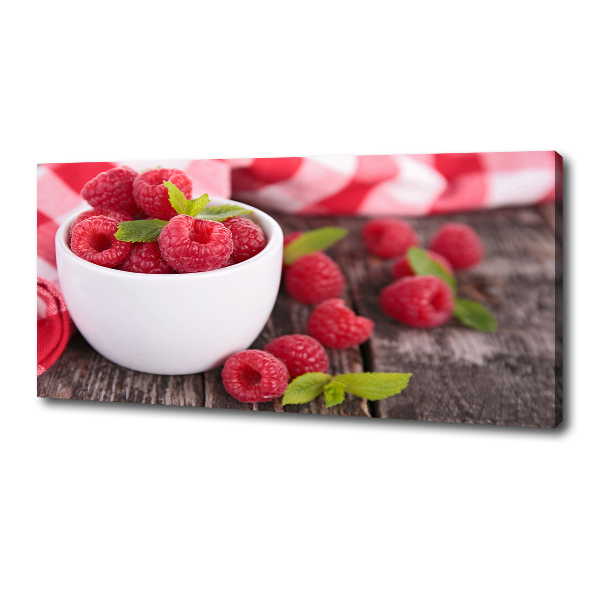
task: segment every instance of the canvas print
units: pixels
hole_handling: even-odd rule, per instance
[[[37,166],[38,314],[38,397],[230,409],[551,428],[562,422],[562,243],[563,167],[561,155],[551,151],[139,161],[41,164]]]

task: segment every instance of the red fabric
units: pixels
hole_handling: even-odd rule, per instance
[[[37,294],[46,307],[45,316],[37,320],[37,377],[45,372],[58,358],[64,350],[71,335],[76,330],[70,318],[62,296],[55,286],[43,278],[37,277]]]
[[[528,152],[465,153],[422,155],[343,156],[236,159],[227,161],[232,169],[232,198],[267,210],[306,215],[384,215],[417,216],[494,208],[511,205],[526,205],[555,201],[562,163],[554,151]]]
[[[51,169],[78,194],[79,194],[86,183],[100,173],[115,167],[118,164],[110,162],[90,162],[86,163],[66,163],[46,164]]]
[[[348,185],[337,193],[312,204],[300,212],[313,215],[320,214],[349,214],[357,212],[365,198],[375,185],[391,180],[399,175],[399,167],[392,157],[384,155],[380,156],[357,156],[356,169],[352,178]]]
[[[252,165],[252,173],[257,179],[265,183],[273,183],[288,179],[294,175],[302,163],[302,157],[289,157],[285,158],[255,158]]]

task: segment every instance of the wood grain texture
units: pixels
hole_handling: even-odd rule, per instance
[[[378,307],[378,294],[390,281],[390,262],[366,255],[360,239],[360,229],[367,219],[355,217],[306,217],[274,215],[286,233],[334,224],[350,229],[350,234],[329,252],[340,265],[347,278],[345,301],[358,313],[376,321],[375,335],[364,345],[342,351],[328,350],[332,373],[370,371],[413,372],[409,387],[397,396],[375,403],[349,396],[343,405],[327,409],[321,397],[306,405],[281,407],[280,401],[253,405],[240,403],[225,393],[218,368],[203,374],[170,377],[144,374],[118,367],[95,352],[77,333],[57,363],[37,380],[39,397],[165,404],[268,411],[548,427],[556,427],[562,417],[562,218],[553,205],[536,208],[520,208],[410,220],[425,243],[442,223],[452,220],[472,225],[485,240],[487,256],[479,266],[458,275],[460,295],[486,304],[498,318],[498,333],[486,334],[468,329],[454,320],[434,330],[411,329],[386,317]],[[276,336],[304,331],[311,309],[292,300],[281,289],[273,314],[252,347],[261,349]]]
[[[553,231],[541,213],[535,209],[506,209],[487,213],[453,215],[451,219],[472,225],[485,240],[487,256],[478,267],[458,274],[459,295],[482,302],[490,307],[498,319],[498,332],[491,335],[470,330],[453,320],[441,328],[422,330],[406,327],[385,316],[378,307],[378,293],[389,281],[389,262],[370,257],[365,261],[359,248],[347,244],[352,290],[358,312],[376,321],[376,333],[367,344],[372,369],[376,371],[404,371],[414,373],[409,386],[401,395],[377,402],[378,417],[545,427],[554,427],[556,422],[555,327],[556,243]],[[426,240],[448,217],[432,217],[414,224]]]
[[[160,376],[143,373],[121,367],[106,359],[93,350],[80,334],[76,333],[70,341],[65,351],[51,369],[38,378],[38,396],[46,398],[74,399],[115,402],[129,402],[147,404],[159,404],[185,406],[204,406],[204,386],[202,374],[179,376]]]

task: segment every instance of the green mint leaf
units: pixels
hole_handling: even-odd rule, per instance
[[[321,394],[325,385],[331,381],[331,376],[327,374],[319,372],[306,373],[296,378],[289,383],[282,399],[282,405],[293,404],[303,404],[309,402]]]
[[[454,293],[456,293],[457,287],[456,279],[438,262],[430,257],[424,249],[414,246],[408,249],[407,254],[410,266],[417,275],[433,275],[445,281],[449,284]]]
[[[208,206],[204,208],[198,213],[197,218],[200,218],[214,221],[221,222],[229,218],[246,214],[251,214],[253,211],[234,204],[224,204],[226,205],[214,206]]]
[[[487,308],[478,302],[462,298],[456,298],[453,316],[465,325],[477,330],[487,332],[495,332],[497,328],[497,323],[495,318]]]
[[[115,238],[121,241],[130,242],[153,242],[157,240],[159,235],[163,228],[169,222],[162,220],[154,219],[152,220],[138,220],[121,222],[118,227]]]
[[[345,385],[338,381],[332,381],[324,386],[324,394],[326,406],[327,408],[341,404],[342,404],[345,398]]]
[[[169,195],[169,200],[171,205],[178,214],[186,214],[185,209],[187,200],[183,192],[176,187],[172,182],[168,181],[163,181],[164,186],[167,188]]]
[[[337,375],[332,380],[344,384],[346,392],[370,400],[380,400],[399,393],[407,387],[410,378],[412,374],[398,373],[353,373]]]
[[[204,194],[196,199],[189,200],[185,199],[184,206],[185,214],[195,217],[197,215],[202,212],[210,201],[208,194]]]
[[[284,248],[283,261],[286,266],[290,265],[296,260],[302,256],[326,249],[347,235],[348,230],[337,227],[323,227],[306,232],[301,235],[290,243]]]

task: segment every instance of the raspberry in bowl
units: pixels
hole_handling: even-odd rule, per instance
[[[100,266],[77,256],[69,247],[69,232],[77,214],[63,223],[56,234],[56,251],[59,282],[69,312],[77,328],[94,349],[108,359],[123,367],[153,374],[178,375],[197,373],[221,366],[228,357],[249,347],[265,325],[273,309],[280,284],[283,244],[283,234],[277,222],[264,212],[236,201],[238,205],[253,211],[248,217],[260,226],[265,235],[266,245],[259,253],[237,264],[202,272],[172,274],[137,272]],[[233,201],[211,197],[211,205],[229,204]]]

